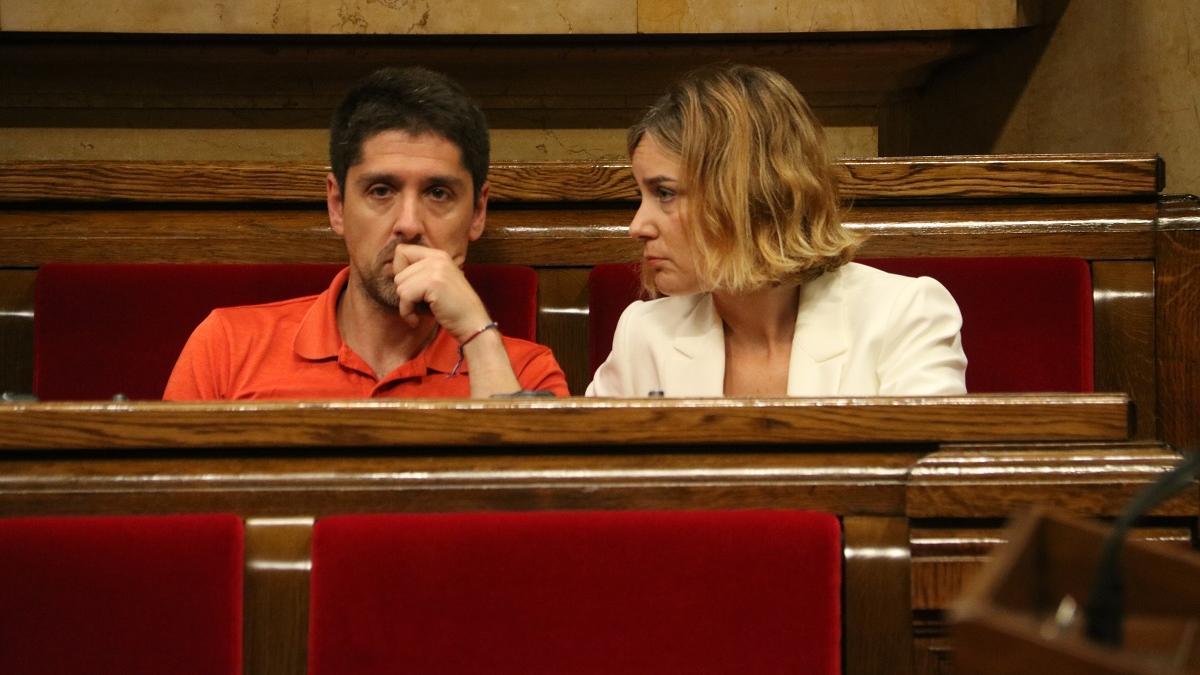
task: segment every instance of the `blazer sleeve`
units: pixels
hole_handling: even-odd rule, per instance
[[[637,370],[635,348],[631,338],[638,333],[638,313],[644,301],[635,301],[623,311],[615,329],[612,344],[612,350],[607,358],[596,371],[591,382],[586,389],[586,396],[605,397],[628,397],[643,396],[647,392],[635,393],[634,374]]]
[[[891,307],[886,338],[883,343],[879,361],[879,394],[885,396],[957,395],[966,393],[965,377],[967,361],[961,345],[962,318],[955,300],[940,283],[930,277],[919,277],[903,289]]]

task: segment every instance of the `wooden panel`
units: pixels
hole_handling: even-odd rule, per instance
[[[1162,228],[1157,237],[1156,297],[1158,306],[1156,334],[1157,344],[1157,374],[1159,382],[1158,414],[1159,428],[1162,440],[1183,448],[1195,448],[1200,445],[1200,415],[1197,411],[1197,404],[1200,400],[1200,274],[1200,206],[1195,196],[1163,203]]]
[[[331,402],[109,403],[34,403],[0,406],[0,449],[48,448],[247,447],[478,446],[507,447],[659,445],[773,444],[961,441],[1048,440],[1124,440],[1128,435],[1129,399],[1123,395],[980,395],[952,397],[781,399],[530,399],[461,401],[389,400]]]
[[[336,262],[345,260],[344,245],[329,228],[325,212],[311,207],[247,210],[0,210],[0,266],[33,266],[53,262]],[[1120,203],[1084,205],[1025,204],[976,206],[853,206],[847,214],[846,225],[870,236],[860,253],[866,257],[931,256],[1057,255],[1101,259],[1149,259],[1153,256],[1155,204]],[[588,266],[604,262],[626,262],[640,259],[640,245],[627,235],[633,207],[605,209],[491,209],[485,235],[470,248],[470,260],[541,266]]]
[[[1093,446],[1041,446],[1034,444],[1014,447],[1006,451],[988,445],[986,455],[980,452],[985,447],[949,446],[924,458],[913,468],[907,493],[907,512],[911,518],[1005,518],[1015,512],[1040,504],[1063,508],[1082,515],[1111,515],[1116,513],[1141,489],[1178,463],[1180,454],[1155,444],[1141,444]],[[1200,501],[1195,491],[1188,491],[1154,508],[1153,515],[1186,516],[1196,513]]]
[[[809,446],[802,452],[765,454],[753,446],[728,446],[741,452],[695,454],[695,448],[639,449],[628,454],[548,456],[544,455],[430,456],[421,448],[406,448],[369,454],[338,448],[288,454],[282,451],[215,456],[201,451],[189,457],[181,451],[144,452],[98,458],[71,453],[41,453],[0,456],[0,515],[92,513],[232,512],[251,517],[315,516],[359,512],[577,509],[691,509],[798,508],[853,515],[900,515],[903,511],[904,483],[909,467],[931,447],[893,446],[853,451]],[[459,448],[457,453],[482,451],[478,448]]]
[[[32,393],[33,365],[33,291],[35,272],[31,270],[1,269],[0,274],[0,392],[27,394]]]
[[[912,672],[913,651],[911,614],[909,610],[910,556],[908,546],[908,523],[902,518],[860,518],[848,517],[843,519],[845,567],[845,644],[859,647],[845,650],[845,673],[893,673],[900,675]]]
[[[306,674],[311,542],[313,519],[309,517],[286,518],[248,518],[245,523],[244,672],[248,675],[302,675]]]
[[[862,105],[882,104],[887,93],[922,82],[929,68],[972,49],[979,37],[968,35],[913,34],[875,37],[870,40],[821,39],[797,40],[789,36],[731,36],[718,40],[549,38],[487,39],[400,40],[281,37],[270,40],[229,36],[183,40],[166,36],[146,36],[132,41],[81,36],[66,41],[60,36],[11,36],[0,48],[0,66],[12,88],[0,93],[0,103],[17,107],[98,108],[267,109],[300,111],[321,110],[324,121],[351,81],[381,67],[402,64],[429,64],[459,81],[482,105],[495,127],[494,111],[519,107],[541,109],[559,107],[642,108],[662,93],[673,80],[699,64],[731,60],[774,68],[794,82],[811,100],[823,101],[828,93],[845,93],[845,100]]]
[[[551,348],[566,376],[569,391],[574,395],[582,395],[591,379],[588,357],[588,297],[587,280],[589,268],[550,268],[539,270],[539,300],[538,341]]]
[[[326,163],[286,162],[220,162],[0,161],[0,202],[55,200],[67,202],[232,203],[268,203],[324,202]],[[845,199],[916,198],[1152,197],[1160,188],[1161,163],[1156,157],[1133,155],[989,156],[853,159],[837,164],[842,193]],[[637,201],[638,195],[627,163],[582,162],[498,163],[491,168],[492,199],[497,202]]]
[[[1134,400],[1136,417],[1135,438],[1148,440],[1156,437],[1155,346],[1154,268],[1151,262],[1097,262],[1092,263],[1094,317],[1095,389],[1099,391],[1121,391],[1129,393]]]
[[[912,529],[911,538],[912,562],[912,607],[914,611],[948,609],[980,567],[988,561],[993,548],[1006,542],[1004,529],[936,528],[921,527]],[[1146,527],[1133,530],[1130,535],[1133,540],[1169,543],[1190,549],[1192,543],[1192,531],[1186,527]]]

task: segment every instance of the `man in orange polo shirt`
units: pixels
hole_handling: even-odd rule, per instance
[[[488,191],[489,137],[483,114],[457,83],[423,68],[386,68],[369,75],[348,93],[335,111],[331,126],[331,172],[326,179],[330,226],[346,243],[350,263],[321,295],[267,304],[216,310],[198,326],[178,358],[163,396],[168,400],[253,399],[257,398],[486,397],[536,390],[567,396],[565,377],[548,348],[502,335],[461,271],[468,245],[484,232]]]

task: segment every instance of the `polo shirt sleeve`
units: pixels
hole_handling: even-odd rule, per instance
[[[556,397],[566,397],[570,395],[564,373],[549,348],[527,342],[529,348],[519,359],[510,351],[510,362],[513,366],[517,379],[523,390],[553,392]]]
[[[226,398],[224,384],[228,378],[230,358],[230,351],[227,328],[219,313],[213,312],[194,330],[177,360],[164,391],[163,400],[174,401],[222,400]]]

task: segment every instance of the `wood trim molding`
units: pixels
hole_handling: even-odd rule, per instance
[[[843,197],[850,200],[934,198],[1123,197],[1151,197],[1160,191],[1163,184],[1161,159],[1157,155],[1099,154],[1095,155],[1003,155],[849,159],[836,163]],[[0,161],[0,202],[101,203],[105,202],[259,204],[325,202],[324,177],[329,168],[321,162],[134,162],[112,161]],[[491,198],[494,202],[630,202],[638,200],[628,163],[582,162],[499,162],[490,168]]]
[[[806,443],[1068,440],[1124,440],[1130,436],[1131,401],[1124,394],[1020,395],[933,397],[790,399],[609,399],[444,401],[233,402],[207,403],[31,403],[0,406],[0,448],[23,450],[42,448],[115,449],[119,448],[378,447],[401,446],[437,447],[660,446],[724,446],[743,443],[789,446]]]

